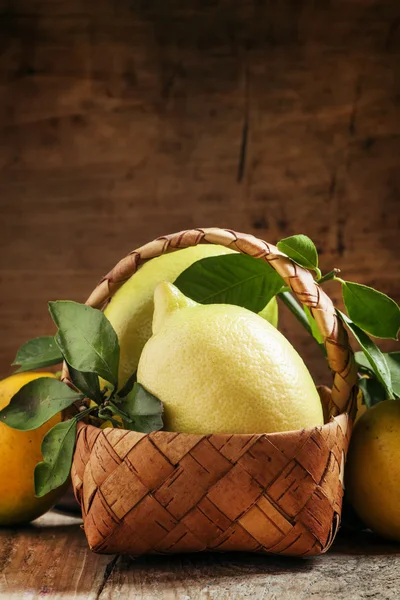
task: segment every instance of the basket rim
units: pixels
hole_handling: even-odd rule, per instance
[[[325,429],[331,427],[335,421],[341,427],[346,425],[351,417],[350,413],[344,412],[334,416],[331,416],[329,420],[322,425],[299,429],[288,430],[276,432],[246,433],[216,433],[208,434],[179,432],[175,432],[164,430],[153,431],[148,433],[139,432],[122,428],[118,428],[118,430],[127,433],[129,432],[142,434],[144,436],[150,436],[156,434],[159,436],[165,434],[166,437],[176,434],[186,437],[207,438],[213,436],[229,439],[236,436],[242,438],[246,438],[250,439],[256,437],[262,437],[275,438],[283,436],[292,436],[300,434],[307,436],[307,434],[317,430]],[[83,421],[79,421],[77,424],[77,432],[83,427],[87,427],[103,431],[114,428],[111,427],[101,428]]]
[[[102,279],[86,301],[86,305],[103,310],[116,291],[147,261],[167,253],[201,244],[215,244],[224,246],[267,262],[278,272],[301,304],[309,308],[320,332],[327,352],[328,364],[333,373],[333,379],[330,411],[331,417],[344,413],[352,413],[356,396],[358,376],[353,350],[349,344],[347,333],[330,298],[315,280],[311,272],[307,269],[298,265],[275,246],[252,235],[214,227],[190,229],[160,237],[132,251],[115,265]],[[67,365],[64,361],[61,379],[71,386]]]

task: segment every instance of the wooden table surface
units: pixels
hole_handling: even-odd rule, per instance
[[[400,596],[400,545],[385,542],[368,533],[356,534],[340,534],[331,550],[323,556],[309,559],[299,559],[237,553],[176,555],[170,557],[150,556],[135,560],[124,557],[103,556],[90,553],[80,524],[80,519],[51,512],[28,527],[0,530],[0,599],[18,598],[26,600],[44,598],[68,600],[74,598],[105,599],[133,598],[137,600],[251,600],[342,600],[376,599],[381,600],[397,600]]]

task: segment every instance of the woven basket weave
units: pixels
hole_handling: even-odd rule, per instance
[[[332,542],[339,526],[343,491],[343,470],[351,429],[351,417],[355,404],[357,371],[346,333],[329,298],[314,280],[310,272],[296,265],[275,247],[250,235],[213,228],[189,230],[162,237],[130,253],[102,280],[86,303],[102,309],[117,289],[146,261],[164,253],[202,243],[220,244],[269,262],[285,280],[300,301],[309,307],[324,338],[329,365],[334,375],[332,391],[324,387],[319,388],[327,422],[324,426],[305,430],[271,434],[196,435],[161,431],[147,434],[117,429],[101,430],[90,425],[79,424],[72,473],[72,480],[76,497],[81,506],[85,532],[91,549],[96,552],[138,555],[146,553],[165,553],[236,550],[265,552],[295,556],[311,556],[325,552]],[[64,368],[64,379],[69,376]]]

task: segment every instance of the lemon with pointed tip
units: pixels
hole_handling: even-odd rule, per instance
[[[304,362],[285,337],[267,321],[246,309],[238,306],[221,304],[200,305],[186,297],[172,284],[164,282],[156,287],[154,297],[153,335],[145,345],[139,362],[137,380],[149,391],[164,403],[165,428],[170,431],[202,434],[221,433],[265,433],[307,428],[323,424],[323,414],[319,395]]]
[[[65,486],[54,491],[41,498],[35,497],[34,488],[34,471],[36,464],[42,461],[41,444],[44,436],[54,425],[61,421],[61,414],[59,413],[38,429],[31,431],[17,431],[0,422],[0,525],[8,525],[26,523],[35,519],[48,511],[65,491]],[[54,373],[38,372],[26,372],[12,375],[0,382],[0,410],[7,406],[14,395],[27,383],[41,377],[55,377]]]
[[[226,247],[214,244],[196,246],[178,250],[150,260],[143,265],[114,295],[104,312],[118,335],[120,346],[119,381],[120,388],[124,385],[130,376],[136,371],[140,355],[145,344],[151,335],[151,325],[154,307],[153,302],[154,290],[157,284],[163,281],[173,282],[189,266],[200,259],[227,254],[236,252]],[[274,297],[261,312],[262,316],[277,327],[277,303]]]

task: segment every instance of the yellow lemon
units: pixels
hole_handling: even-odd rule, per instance
[[[44,436],[48,430],[62,419],[59,413],[37,430],[24,432],[15,430],[0,422],[0,525],[7,525],[23,523],[33,520],[46,512],[56,501],[63,491],[57,490],[41,498],[36,498],[34,492],[34,471],[36,464],[42,460],[41,445]],[[0,382],[0,410],[7,406],[12,398],[24,385],[33,380],[42,377],[55,377],[53,373],[37,372],[27,372],[13,375]]]
[[[153,300],[154,290],[157,284],[163,281],[173,282],[185,269],[198,260],[213,256],[234,253],[231,249],[218,245],[209,244],[197,246],[179,250],[153,259],[144,264],[114,295],[104,312],[117,333],[120,345],[119,386],[123,386],[131,375],[136,371],[140,355],[145,344],[151,335],[151,325],[154,307]],[[260,314],[277,327],[277,303],[275,297],[267,305]]]
[[[306,428],[323,424],[323,413],[319,396],[310,374],[300,356],[281,333],[258,315],[238,306],[218,304],[200,305],[185,297],[176,287],[169,283],[161,283],[156,287],[154,299],[153,335],[145,345],[138,365],[138,382],[163,402],[165,409],[165,426],[167,430],[201,434],[220,433],[244,433],[275,432]]]
[[[348,499],[363,522],[374,531],[383,536],[400,542],[400,400],[387,400],[379,403],[366,411],[360,418],[354,428],[351,439],[345,473],[345,481]]]

